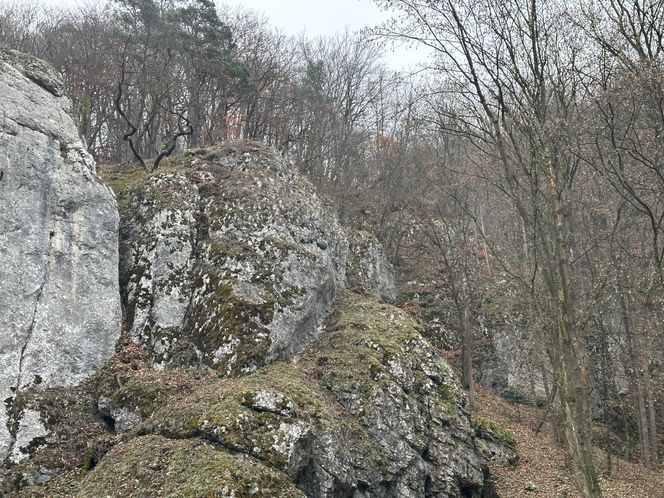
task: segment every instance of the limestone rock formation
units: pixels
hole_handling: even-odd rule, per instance
[[[226,374],[246,372],[274,359],[291,356],[316,337],[323,319],[331,306],[338,288],[344,284],[347,247],[345,234],[331,209],[325,206],[309,182],[298,175],[274,151],[253,143],[244,142],[221,147],[196,151],[167,163],[164,168],[133,183],[120,173],[111,181],[119,196],[122,216],[121,237],[121,277],[132,338],[148,348],[157,366],[211,365]]]
[[[104,364],[113,353],[120,331],[121,313],[117,275],[118,253],[118,215],[113,194],[96,176],[94,163],[78,137],[76,126],[67,112],[69,101],[64,97],[57,75],[42,61],[10,51],[0,50],[0,393],[0,460],[19,461],[48,431],[39,412],[17,401],[17,396],[25,389],[75,385]]]
[[[200,150],[166,161],[158,172],[143,173],[130,166],[106,171],[118,196],[122,219],[120,227],[114,196],[97,178],[94,165],[78,138],[56,75],[39,60],[0,50],[0,200],[3,216],[0,221],[0,390],[5,404],[0,411],[0,459],[12,462],[0,469],[0,494],[15,496],[248,496],[390,498],[490,496],[486,473],[487,458],[508,458],[500,431],[474,428],[464,408],[465,396],[449,366],[420,334],[414,321],[404,312],[384,302],[395,300],[394,274],[376,238],[366,233],[349,233],[311,185],[271,150],[249,141]],[[120,330],[120,295],[125,301],[127,332],[110,362]]]
[[[378,239],[372,234],[361,230],[349,233],[349,254],[346,274],[348,287],[364,294],[380,297],[386,301],[392,303],[396,300],[396,289],[393,270]]]
[[[496,330],[491,332],[491,353],[480,365],[481,376],[480,381],[483,386],[493,392],[514,400],[529,403],[543,402],[546,398],[546,392],[542,371],[550,372],[551,368],[548,359],[530,330]],[[553,381],[549,373],[549,383]]]
[[[112,410],[130,412],[142,420],[128,433],[129,443],[115,447],[81,483],[79,496],[144,496],[157,487],[184,486],[179,477],[184,471],[183,455],[189,449],[199,448],[191,456],[188,475],[201,484],[201,494],[220,492],[222,496],[242,496],[242,486],[255,482],[255,496],[269,496],[270,483],[282,482],[284,496],[298,496],[297,490],[312,498],[345,497],[480,497],[485,495],[484,458],[475,443],[475,433],[464,410],[464,395],[451,369],[417,331],[414,322],[398,308],[345,291],[338,300],[321,336],[297,355],[292,362],[278,361],[247,375],[230,379],[202,371],[195,380],[177,371],[152,371],[137,375],[112,392],[105,392]],[[222,469],[215,480],[206,478],[210,464]],[[223,469],[236,464],[240,479],[225,475]],[[161,447],[158,466],[154,464],[153,447]]]

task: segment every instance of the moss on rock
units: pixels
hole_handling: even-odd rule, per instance
[[[415,395],[423,394],[436,396],[439,400],[452,404],[461,404],[465,402],[463,393],[450,367],[439,357],[418,332],[416,323],[404,312],[393,306],[350,292],[343,292],[327,322],[327,333],[300,356],[299,363],[314,372],[323,385],[334,391],[343,391],[350,387],[357,387],[359,382],[366,382],[365,389],[370,390],[370,386],[378,386],[385,389],[398,385],[402,393]]]
[[[177,367],[212,366],[227,375],[249,372],[270,361],[292,355],[316,337],[322,320],[332,304],[337,287],[343,283],[347,248],[346,239],[333,211],[324,205],[309,182],[300,176],[273,150],[252,142],[236,142],[222,146],[196,150],[168,160],[157,172],[145,173],[126,167],[103,170],[118,197],[121,214],[121,283],[132,337],[147,347],[156,365]]]
[[[398,488],[404,481],[423,482],[428,480],[433,491],[443,496],[454,496],[461,481],[467,489],[479,492],[483,478],[483,463],[476,450],[467,414],[463,409],[465,395],[450,367],[421,336],[414,321],[401,310],[373,299],[346,292],[340,297],[328,321],[326,333],[299,356],[298,363],[313,376],[356,418],[387,461],[392,472],[402,475],[394,485]],[[409,468],[402,467],[405,461],[411,462]],[[401,489],[399,493],[413,492]],[[415,493],[424,494],[424,488]]]
[[[265,498],[277,496],[291,498],[304,496],[289,480],[287,476],[263,465],[249,457],[231,455],[201,440],[172,440],[157,436],[138,437],[113,448],[106,457],[82,482],[76,494],[77,497],[112,497],[185,496],[198,497],[213,496],[233,498]]]
[[[382,244],[375,236],[365,231],[360,230],[349,232],[349,253],[347,267],[347,284],[348,288],[361,294],[376,296],[392,303],[396,300],[396,290],[393,269],[386,256]]]
[[[513,433],[496,422],[487,418],[479,418],[474,420],[473,426],[478,436],[482,438],[505,444],[513,448],[516,448],[516,439]]]
[[[285,362],[278,362],[247,376],[233,379],[222,379],[199,388],[190,394],[173,399],[137,428],[137,434],[155,433],[176,438],[200,437],[217,443],[230,450],[250,455],[277,469],[287,471],[294,479],[307,463],[307,458],[324,436],[329,441],[340,460],[360,459],[364,465],[374,468],[381,465],[381,458],[362,429],[348,417],[336,402],[305,373],[296,366]]]
[[[212,373],[201,371],[162,371],[146,370],[137,372],[126,379],[114,378],[107,379],[98,387],[97,396],[102,414],[114,418],[114,414],[120,410],[134,414],[140,420],[148,419],[158,408],[163,406],[174,397],[192,390],[200,386],[214,382],[217,378]]]
[[[241,377],[227,378],[201,373],[194,379],[193,372],[169,371],[142,373],[127,381],[110,396],[114,405],[135,410],[144,419],[128,434],[130,438],[157,435],[178,440],[203,439],[235,454],[246,455],[277,471],[285,473],[297,487],[309,496],[350,496],[359,489],[367,496],[420,496],[427,486],[445,496],[457,492],[461,482],[467,489],[480,489],[482,484],[482,464],[473,441],[474,433],[462,408],[465,397],[451,370],[418,333],[414,322],[399,309],[376,300],[345,291],[340,297],[320,337],[290,362],[278,361]]]
[[[98,383],[98,395],[107,399],[110,417],[135,413],[140,421],[115,441],[122,441],[102,458],[94,456],[76,470],[65,471],[45,486],[43,495],[114,496],[209,496],[235,492],[235,496],[299,496],[326,497],[358,495],[375,498],[386,496],[461,496],[480,496],[484,480],[482,462],[467,415],[463,410],[464,395],[450,368],[420,336],[412,319],[395,307],[345,291],[338,300],[321,336],[291,361],[276,361],[243,376],[229,378],[211,370],[123,370],[107,375]]]

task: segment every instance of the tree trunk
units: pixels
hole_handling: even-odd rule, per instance
[[[648,419],[647,406],[643,380],[643,370],[641,348],[640,342],[633,332],[627,304],[624,296],[622,292],[618,290],[618,296],[627,343],[636,392],[637,424],[639,435],[639,443],[642,463],[647,466],[652,466],[652,461],[650,448],[651,442],[649,434],[650,425]]]
[[[472,411],[475,409],[475,390],[472,369],[472,362],[473,340],[471,327],[469,325],[469,304],[464,302],[461,312],[460,321],[460,325],[462,332],[463,343],[462,352],[462,384],[464,388],[468,390],[469,398],[469,410]]]
[[[556,301],[557,343],[561,359],[561,376],[560,391],[566,422],[565,428],[567,444],[570,456],[575,464],[575,480],[584,498],[598,498],[602,497],[593,460],[587,378],[585,363],[585,352],[576,327],[572,274],[570,260],[569,234],[566,230],[566,216],[560,203],[557,186],[558,180],[551,156],[546,156],[548,169],[548,183],[552,214],[552,241],[554,246],[555,266],[551,268],[551,273],[555,275],[553,290],[557,292],[557,296],[552,296]]]
[[[647,415],[649,439],[649,447],[652,466],[658,464],[658,450],[657,429],[656,416],[654,402],[654,397],[652,391],[652,385],[649,368],[649,360],[646,354],[642,354],[643,386],[645,402],[647,406]]]

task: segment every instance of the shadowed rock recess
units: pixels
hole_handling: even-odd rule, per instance
[[[76,126],[67,112],[69,101],[63,96],[58,76],[41,61],[15,52],[0,50],[0,394],[0,461],[19,462],[50,433],[40,409],[21,399],[26,390],[76,385],[103,365],[113,353],[120,333],[121,312],[116,271],[118,260],[118,215],[113,194],[96,176],[94,163],[78,137]]]
[[[157,172],[145,173],[130,165],[104,167],[101,174],[116,192],[120,214],[119,230],[113,195],[96,179],[93,165],[81,147],[60,97],[56,77],[39,62],[14,56],[14,66],[8,67],[5,56],[1,82],[3,198],[11,198],[11,219],[2,218],[2,279],[15,287],[2,290],[2,371],[6,400],[4,457],[23,447],[23,459],[11,458],[0,472],[0,496],[142,497],[171,496],[358,498],[492,497],[486,459],[513,459],[514,441],[489,421],[472,425],[464,408],[466,400],[453,371],[424,338],[409,315],[386,302],[396,299],[393,274],[378,241],[370,234],[347,231],[312,186],[271,149],[247,141],[194,151],[167,160]],[[106,363],[119,333],[118,293],[123,300],[125,331],[114,356]],[[19,113],[11,110],[26,87],[33,93]],[[105,362],[103,369],[80,385],[73,386]],[[16,402],[15,389],[25,391]],[[116,253],[118,229],[120,257]]]

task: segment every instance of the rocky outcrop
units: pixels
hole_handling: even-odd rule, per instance
[[[227,374],[248,372],[267,362],[291,356],[315,338],[340,286],[344,284],[347,249],[346,237],[332,210],[324,205],[309,182],[298,175],[274,151],[253,143],[244,142],[221,147],[196,151],[170,162],[160,171],[132,184],[119,172],[112,182],[118,192],[122,214],[122,277],[131,337],[148,348],[157,366],[212,366]]]
[[[386,256],[382,245],[374,235],[361,230],[350,232],[348,237],[349,245],[349,251],[347,269],[347,287],[362,294],[380,297],[387,302],[394,303],[396,299],[396,289],[393,269]]]
[[[213,444],[200,440],[174,440],[156,436],[144,436],[114,447],[86,481],[75,496],[82,497],[177,496],[253,497],[258,498],[304,498],[304,494],[295,487],[283,474],[262,465],[254,459],[219,451]]]
[[[56,74],[41,61],[10,51],[0,50],[0,275],[0,400],[0,460],[20,461],[48,432],[42,414],[33,407],[16,401],[24,390],[75,385],[104,364],[113,353],[120,330],[121,314],[117,275],[118,253],[118,215],[113,194],[96,176],[94,163],[78,137],[76,126],[67,112],[69,105]]]
[[[484,418],[477,418],[473,424],[475,429],[476,439],[476,445],[487,459],[505,465],[515,466],[518,462],[518,455],[516,449],[516,442],[514,434],[502,427],[493,420]]]
[[[0,468],[0,494],[12,496],[249,496],[391,498],[487,496],[486,461],[502,452],[499,432],[476,431],[464,409],[466,399],[453,373],[408,315],[383,301],[395,300],[394,276],[377,239],[366,233],[349,233],[311,185],[271,150],[249,141],[201,150],[168,160],[159,171],[145,174],[127,166],[107,171],[118,196],[122,217],[118,258],[118,216],[113,195],[97,178],[94,165],[78,138],[57,76],[39,60],[0,50],[0,203],[6,216],[0,219],[0,389],[5,405],[0,411],[0,458],[11,463]],[[124,300],[127,332],[110,362],[120,331],[120,294]]]
[[[222,491],[221,496],[240,496],[249,482],[256,496],[270,496],[270,483],[282,482],[283,496],[336,497],[485,497],[484,458],[475,443],[475,433],[464,410],[465,397],[450,368],[416,330],[415,323],[399,309],[362,296],[343,291],[320,337],[288,362],[278,361],[247,375],[230,379],[201,371],[195,380],[178,371],[147,371],[104,393],[109,408],[117,413],[132,413],[139,421],[128,434],[129,442],[115,448],[82,482],[79,496],[149,496],[153,489],[187,485],[178,476],[184,474],[201,485],[201,495]],[[232,476],[222,472],[207,481],[206,476],[212,463],[223,469],[232,464],[239,470]],[[158,465],[151,447],[161,447]],[[183,456],[191,450],[190,460]]]
[[[128,332],[112,361],[96,376],[77,389],[49,389],[37,396],[21,396],[24,414],[38,413],[52,429],[48,435],[33,432],[39,443],[30,459],[4,472],[7,493],[58,495],[64,487],[74,497],[176,495],[354,497],[489,497],[485,462],[499,454],[500,445],[477,435],[464,408],[465,396],[449,366],[420,334],[418,326],[401,310],[384,302],[393,298],[393,276],[377,241],[370,234],[348,234],[310,185],[268,148],[245,142],[195,152],[169,160],[159,172],[143,173],[128,167],[105,172],[117,193],[122,214],[120,272]]]
[[[502,395],[517,402],[523,402],[528,404],[543,403],[546,398],[545,375],[550,384],[552,380],[550,364],[541,346],[541,342],[534,340],[532,331],[522,331],[518,330],[496,330],[491,333],[490,354],[480,365],[480,381],[483,386],[494,393]]]

